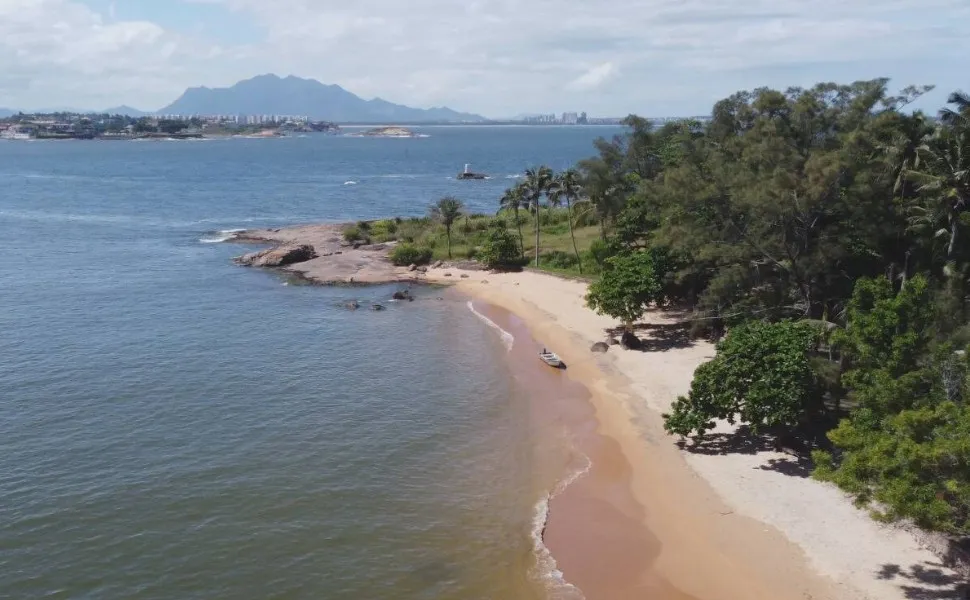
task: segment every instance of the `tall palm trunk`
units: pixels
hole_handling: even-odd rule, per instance
[[[451,239],[451,227],[447,225],[446,230],[448,258],[452,260]]]
[[[521,224],[519,216],[519,207],[516,205],[514,208],[514,214],[520,240],[520,255],[524,256],[524,241]]]
[[[539,266],[540,241],[540,212],[541,208],[537,201],[536,205],[535,222],[535,265],[538,269]]]
[[[573,247],[577,258],[579,271],[582,276],[583,273],[582,262],[575,239],[572,221],[571,210],[571,203],[569,197],[566,197],[567,209],[567,219]]]

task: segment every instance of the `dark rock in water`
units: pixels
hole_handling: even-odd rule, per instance
[[[625,331],[622,335],[620,341],[620,345],[623,349],[632,350],[638,350],[642,348],[642,343],[640,339],[631,332]]]
[[[238,264],[259,267],[278,267],[307,261],[317,257],[314,247],[308,244],[291,244],[244,255],[234,259]]]
[[[409,301],[413,301],[414,299],[410,292],[406,290],[399,290],[395,292],[391,297],[395,300],[403,301],[405,300]]]
[[[413,272],[417,270],[417,265],[412,263],[412,264],[409,265],[408,270],[409,272]]]
[[[609,338],[608,338],[606,343],[611,346],[613,346],[620,345],[620,341],[615,338],[611,337]]]
[[[358,302],[355,300],[345,304],[345,307],[350,310],[357,310],[360,306]]]
[[[593,344],[591,348],[591,352],[596,353],[606,353],[609,349],[609,345],[603,342],[598,342]]]
[[[372,305],[371,310],[376,311],[381,311],[386,310],[384,306],[379,304],[376,304]]]

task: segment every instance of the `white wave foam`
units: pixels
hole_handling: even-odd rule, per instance
[[[203,237],[198,240],[201,243],[219,243],[227,241],[233,238],[238,233],[245,231],[245,229],[231,229],[227,230],[221,230],[208,233]]]
[[[348,186],[353,185],[357,185],[358,182],[354,181],[345,181],[343,185]]]
[[[552,491],[543,495],[536,504],[534,508],[531,535],[537,563],[534,575],[543,585],[548,586],[550,593],[555,600],[583,600],[584,596],[578,588],[565,580],[563,574],[559,569],[555,559],[544,543],[544,533],[547,525],[549,513],[549,502],[564,491],[570,485],[588,473],[592,466],[590,458],[584,455],[586,463],[584,467],[577,470],[556,484]]]
[[[522,174],[508,174],[510,175],[506,175],[506,179],[518,179],[524,177]]]
[[[468,301],[467,306],[471,312],[484,322],[490,327],[495,329],[500,332],[501,338],[508,351],[511,351],[514,344],[514,336],[503,329],[484,315],[478,312],[474,307],[472,301]]]

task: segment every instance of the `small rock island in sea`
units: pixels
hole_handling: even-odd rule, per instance
[[[349,135],[356,137],[385,137],[402,138],[419,137],[419,135],[408,129],[401,127],[392,126],[388,127],[380,127]]]

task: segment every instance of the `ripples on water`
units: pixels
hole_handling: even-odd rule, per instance
[[[526,405],[507,376],[502,337],[470,314],[463,302],[437,301],[437,292],[423,291],[421,300],[378,313],[337,308],[353,296],[364,302],[386,298],[393,289],[284,286],[277,276],[232,266],[228,259],[242,249],[212,242],[231,229],[318,220],[332,221],[424,212],[427,202],[451,192],[489,213],[507,180],[459,183],[447,178],[468,162],[489,173],[514,173],[538,161],[561,167],[588,153],[594,132],[579,130],[443,130],[426,139],[386,141],[313,137],[291,140],[231,140],[201,144],[49,143],[0,145],[0,348],[0,596],[84,598],[509,598],[535,595],[525,571],[534,563],[529,533],[535,496]]]

